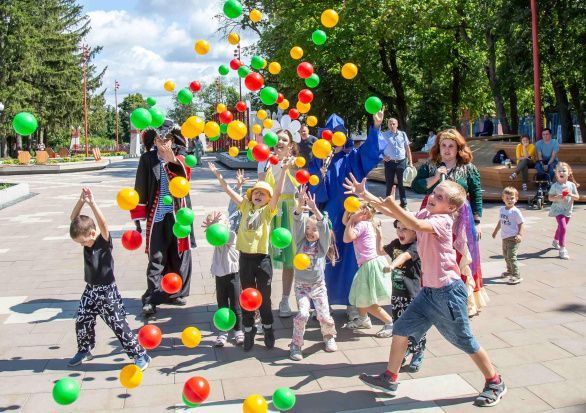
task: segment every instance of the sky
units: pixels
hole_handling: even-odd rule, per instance
[[[219,21],[213,17],[221,12],[223,2],[218,0],[78,0],[90,18],[92,29],[84,41],[90,46],[102,46],[103,50],[96,56],[94,63],[100,71],[107,66],[107,70],[103,79],[103,86],[108,104],[114,105],[114,81],[119,81],[118,101],[121,102],[124,96],[133,93],[141,93],[145,98],[152,95],[157,101],[157,105],[167,109],[171,106],[172,94],[164,90],[163,85],[166,80],[172,80],[177,84],[175,93],[182,87],[187,87],[192,80],[209,83],[218,77],[218,66],[229,62],[233,57],[234,46],[229,44],[225,37],[217,33]],[[204,39],[210,42],[211,48],[207,55],[197,55],[194,50],[195,41]],[[254,33],[240,32],[242,48],[255,42]],[[228,79],[237,79],[235,72],[230,72]]]

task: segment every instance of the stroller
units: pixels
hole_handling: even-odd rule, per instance
[[[539,173],[535,175],[534,181],[536,189],[535,195],[533,197],[529,198],[528,203],[531,208],[540,210],[544,207],[551,184],[548,173]]]

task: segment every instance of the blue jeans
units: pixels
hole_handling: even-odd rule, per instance
[[[469,354],[477,353],[481,349],[470,328],[467,304],[467,290],[461,279],[441,288],[434,288],[424,287],[407,308],[400,318],[394,323],[393,336],[413,337],[417,343],[433,325],[449,342],[459,349]]]
[[[548,167],[547,173],[544,169],[544,165],[548,164],[549,160],[544,158],[543,161],[538,161],[535,166],[536,172],[537,170],[538,175],[543,175],[547,174],[550,182],[553,182],[554,172],[555,167],[557,166],[558,161],[557,159],[552,162]]]

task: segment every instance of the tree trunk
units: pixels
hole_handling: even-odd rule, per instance
[[[405,93],[397,62],[397,51],[394,46],[383,40],[379,41],[379,53],[381,60],[383,71],[390,80],[395,92],[395,108],[399,122],[401,128],[407,129],[408,106]]]
[[[494,35],[490,29],[486,31],[485,36],[487,44],[487,51],[488,59],[485,68],[489,82],[489,84],[495,104],[498,118],[503,128],[503,133],[510,133],[510,126],[506,117],[506,113],[504,105],[504,100],[501,93],[499,82],[496,71],[496,49]]]
[[[518,99],[516,91],[514,81],[510,86],[508,96],[509,101],[511,122],[510,128],[510,133],[519,134],[519,124],[518,103]]]
[[[583,143],[586,139],[586,120],[584,110],[581,99],[579,86],[576,82],[572,82],[569,88],[570,94],[574,108],[575,108],[577,115],[578,122],[582,138]]]
[[[560,122],[563,143],[575,143],[573,128],[566,89],[563,81],[554,74],[552,74],[551,78],[556,100]]]
[[[453,126],[459,129],[459,112],[461,96],[461,89],[462,77],[460,65],[461,65],[460,58],[460,54],[458,49],[461,39],[460,32],[458,28],[455,32],[455,44],[451,52],[453,57],[452,72],[451,102],[450,119]]]

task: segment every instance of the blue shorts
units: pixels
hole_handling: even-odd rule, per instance
[[[462,281],[458,280],[443,288],[432,288],[424,287],[416,297],[409,305],[406,310],[394,324],[392,335],[408,337],[413,337],[417,343],[433,325],[452,344],[468,354],[473,354],[479,351],[480,347],[473,335],[470,328],[467,305],[467,289]]]

